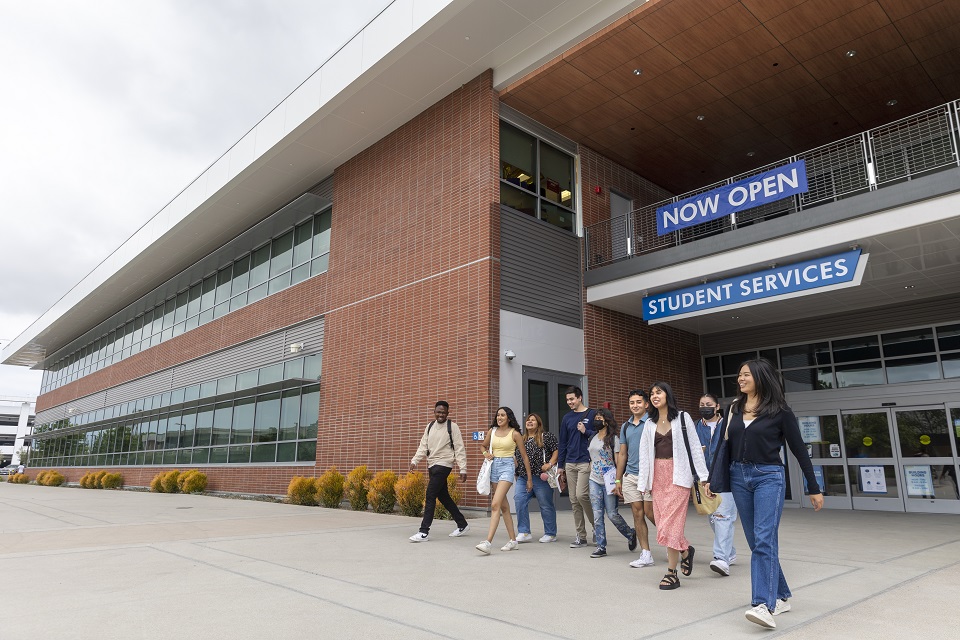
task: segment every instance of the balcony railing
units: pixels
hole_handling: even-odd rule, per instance
[[[587,269],[600,267],[618,261],[676,246],[797,212],[857,194],[881,188],[926,174],[960,165],[960,100],[958,100],[781,160],[671,198],[636,209],[629,213],[586,227],[584,235],[584,255]],[[806,162],[808,191],[794,196],[661,236],[657,236],[656,209],[799,160]]]

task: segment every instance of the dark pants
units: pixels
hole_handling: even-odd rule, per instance
[[[467,526],[467,522],[450,495],[447,486],[447,478],[453,469],[440,465],[435,465],[428,468],[429,477],[426,494],[423,520],[419,531],[428,535],[433,519],[437,500],[451,513],[458,527],[462,529]]]

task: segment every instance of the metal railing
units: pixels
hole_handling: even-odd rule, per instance
[[[584,230],[585,269],[597,268],[621,260],[684,244],[753,224],[790,214],[941,170],[960,165],[960,99],[834,142],[632,211],[627,214],[591,225]],[[660,236],[657,235],[656,209],[799,160],[805,160],[808,188],[807,192]]]

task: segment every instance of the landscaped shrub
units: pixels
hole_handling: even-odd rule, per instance
[[[123,476],[118,472],[113,473],[107,473],[101,477],[101,485],[103,489],[118,489],[122,487],[123,483]]]
[[[178,482],[178,487],[181,492],[190,494],[203,492],[206,488],[208,481],[207,475],[195,469],[193,469],[179,475]]]
[[[345,478],[334,466],[317,479],[317,498],[321,506],[329,508],[339,508],[344,496],[345,486]]]
[[[313,506],[317,506],[317,478],[309,477],[294,476],[288,486],[287,494],[288,500],[291,504]]]
[[[32,480],[24,473],[17,473],[12,475],[8,476],[8,482],[22,484],[27,484]]]
[[[39,473],[36,479],[37,484],[45,486],[60,486],[64,484],[65,480],[64,476],[54,470],[50,470]]]
[[[90,471],[82,476],[79,481],[80,487],[87,489],[94,488],[91,483],[93,479],[93,475]]]
[[[373,477],[368,486],[368,493],[367,495],[369,503],[375,512],[380,513],[392,513],[396,504],[396,498],[395,487],[397,480],[396,474],[391,470],[385,470],[379,472]]]
[[[459,485],[459,480],[457,474],[452,472],[447,478],[447,485],[448,491],[454,503],[458,505],[462,497],[462,492]],[[438,519],[448,520],[452,519],[452,515],[438,500],[436,506],[435,517]]]
[[[352,510],[365,511],[368,506],[368,488],[372,474],[364,464],[355,468],[347,475],[345,488],[346,494]]]
[[[153,492],[157,492],[164,493],[163,480],[165,473],[161,472],[156,475],[152,480],[150,484],[150,490]]]
[[[424,475],[418,471],[409,472],[400,478],[395,485],[396,497],[401,513],[408,516],[417,517],[422,516],[426,490],[426,481]]]
[[[93,480],[93,487],[91,488],[102,489],[103,487],[102,482],[103,478],[108,472],[105,470],[101,470],[94,473]]]
[[[164,474],[161,481],[164,493],[179,493],[178,479],[180,475],[180,470],[171,470]]]

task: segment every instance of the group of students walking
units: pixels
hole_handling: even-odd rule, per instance
[[[500,551],[510,551],[533,539],[528,504],[536,496],[544,526],[543,544],[558,540],[553,480],[568,487],[576,533],[570,548],[588,547],[587,523],[592,524],[593,559],[607,556],[606,517],[626,540],[630,552],[640,547],[640,556],[628,564],[635,569],[654,565],[647,522],[656,527],[656,542],[667,549],[667,571],[658,584],[661,591],[680,588],[680,576],[692,575],[696,550],[683,534],[693,484],[699,480],[707,497],[715,497],[711,485],[722,501],[709,520],[714,536],[711,571],[727,577],[738,556],[734,547],[734,524],[739,517],[751,554],[751,605],[745,619],[770,629],[777,628],[773,617],[790,610],[790,591],[778,560],[778,530],[785,497],[786,479],[781,450],[785,443],[799,462],[808,486],[810,501],[816,511],[824,502],[796,418],[786,403],[778,372],[770,362],[762,358],[743,362],[737,380],[740,393],[724,414],[713,394],[700,397],[698,421],[678,407],[670,384],[656,381],[648,391],[637,389],[628,395],[631,417],[618,426],[610,409],[593,410],[585,406],[581,389],[569,386],[565,397],[570,410],[562,419],[558,438],[546,431],[540,415],[528,414],[522,431],[511,408],[498,408],[481,453],[491,462],[491,519],[487,537],[475,547],[482,553],[489,554],[501,519],[510,537]],[[427,541],[437,499],[452,513],[458,527],[449,535],[457,538],[469,531],[469,525],[448,494],[446,480],[456,459],[463,480],[466,476],[466,454],[458,427],[446,419],[449,406],[439,401],[435,420],[426,429],[410,468],[426,457],[430,468],[425,511],[420,531],[409,539],[414,542]],[[515,530],[506,494],[514,484],[518,524]],[[617,512],[620,498],[631,507],[633,527]]]

